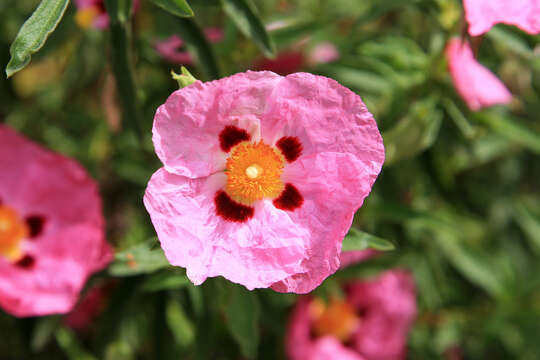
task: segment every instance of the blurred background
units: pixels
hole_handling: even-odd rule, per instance
[[[298,296],[266,290],[249,291],[216,277],[195,288],[187,279],[183,269],[168,266],[141,200],[148,180],[161,165],[152,148],[151,129],[154,112],[178,86],[169,73],[184,64],[197,79],[207,81],[247,70],[270,70],[282,74],[304,71],[331,77],[359,94],[377,121],[385,142],[387,160],[370,196],[355,217],[354,227],[394,243],[397,248],[348,267],[327,279],[314,293],[324,299],[348,281],[373,277],[392,268],[407,269],[414,277],[418,313],[407,338],[407,359],[538,359],[540,352],[540,161],[540,36],[527,34],[512,26],[498,25],[473,42],[477,60],[496,74],[514,95],[510,104],[472,112],[454,89],[445,56],[447,40],[464,33],[463,7],[459,0],[254,0],[257,23],[246,22],[234,7],[235,1],[189,0],[195,17],[178,18],[147,0],[142,0],[133,8],[133,16],[114,26],[97,26],[92,15],[72,1],[56,30],[26,68],[0,83],[0,120],[47,148],[77,159],[99,183],[107,222],[107,238],[117,251],[111,267],[90,279],[85,294],[99,287],[93,318],[79,326],[67,323],[65,316],[18,319],[0,311],[0,359],[285,359],[285,336],[288,319]],[[0,4],[0,62],[4,69],[9,60],[9,47],[24,22],[40,2],[36,0],[3,0]]]

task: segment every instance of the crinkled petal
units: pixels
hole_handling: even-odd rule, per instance
[[[186,268],[188,277],[196,284],[200,284],[208,277],[223,276],[231,281],[244,285],[249,289],[269,287],[273,283],[305,269],[300,262],[307,256],[306,251],[305,240],[309,235],[305,228],[291,220],[287,213],[275,208],[270,201],[262,201],[255,206],[255,216],[244,223],[226,221],[217,215],[214,200],[216,191],[222,188],[225,182],[225,174],[217,174],[206,178],[192,179],[168,173],[163,167],[153,175],[146,190],[144,201],[166,255],[171,264]]]
[[[270,100],[269,109],[261,122],[261,130],[263,139],[268,143],[275,143],[281,136],[294,136],[298,137],[303,147],[302,157],[324,152],[332,152],[353,154],[365,163],[366,170],[376,177],[384,161],[384,146],[375,121],[358,95],[331,79],[306,73],[295,73],[284,78],[278,85],[275,92]]]
[[[473,36],[478,36],[490,30],[492,26],[498,23],[503,23],[516,26],[528,33],[533,34],[540,33],[540,0],[463,0],[467,22],[469,23],[469,33]]]
[[[211,82],[203,83],[199,81],[172,94],[163,105],[159,107],[154,118],[153,135],[154,148],[168,172],[192,178],[204,177],[224,168],[226,154],[220,149],[219,138],[220,132],[235,119],[252,116],[258,118],[266,111],[267,102],[276,84],[281,79],[278,75],[268,72],[248,72],[234,75],[230,77]]]
[[[352,154],[334,153],[321,153],[307,157],[301,157],[286,168],[283,177],[284,181],[295,185],[304,199],[303,206],[288,213],[294,223],[304,227],[309,231],[309,236],[305,240],[309,250],[310,256],[302,261],[308,272],[296,274],[281,282],[272,286],[277,291],[285,292],[306,293],[312,290],[317,286],[328,276],[338,270],[342,240],[350,228],[353,216],[371,190],[371,187],[382,164],[380,162],[376,173],[373,164],[362,161]]]
[[[512,99],[512,95],[501,81],[489,70],[477,62],[467,41],[462,43],[457,37],[449,41],[446,51],[448,59],[450,73],[456,90],[466,103],[471,110],[476,110],[498,104],[508,104]]]

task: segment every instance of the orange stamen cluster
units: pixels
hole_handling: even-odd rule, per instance
[[[310,313],[313,320],[313,331],[316,336],[332,336],[344,342],[348,341],[358,325],[360,321],[352,306],[347,301],[336,299],[332,299],[329,304],[324,303],[321,299],[316,299],[311,302],[310,309]]]
[[[29,230],[26,224],[18,215],[14,210],[6,206],[0,205],[0,255],[5,257],[12,262],[18,261],[23,255],[20,245],[21,241],[28,236]]]
[[[278,151],[263,142],[253,143],[247,141],[243,141],[232,148],[231,153],[226,163],[227,181],[225,189],[226,193],[235,201],[241,204],[250,205],[256,201],[265,198],[276,198],[283,191],[284,187],[281,177],[284,165],[284,158]]]

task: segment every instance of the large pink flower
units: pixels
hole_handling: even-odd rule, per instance
[[[384,160],[384,148],[376,123],[359,96],[330,79],[305,73],[298,73],[283,77],[270,72],[246,72],[208,83],[197,82],[173,93],[157,111],[154,119],[153,138],[155,149],[164,166],[152,176],[145,194],[144,201],[168,260],[174,265],[185,267],[189,278],[198,285],[208,277],[223,276],[250,289],[272,287],[278,291],[304,293],[309,292],[338,268],[341,243],[351,224],[353,215],[370,191]]]
[[[85,28],[106,29],[109,25],[109,17],[105,7],[104,0],[75,0],[75,4],[77,8],[75,19],[79,26]],[[137,11],[139,6],[139,0],[133,0],[133,12]]]
[[[68,158],[45,150],[4,126],[0,126],[0,221],[0,306],[6,311],[17,316],[29,316],[68,312],[76,301],[79,293],[89,274],[101,269],[111,260],[111,251],[104,238],[104,223],[96,184],[78,164]]]
[[[536,34],[540,32],[540,0],[463,0],[467,22],[469,23],[469,33],[473,36],[478,36],[490,30],[492,26],[498,23],[503,23],[517,26],[524,31],[532,34]]]
[[[291,317],[286,335],[286,350],[290,360],[316,360],[320,359],[347,360],[397,360],[405,358],[407,335],[416,315],[416,305],[414,283],[412,278],[406,271],[388,271],[374,280],[353,282],[344,287],[346,298],[342,300],[333,299],[327,304],[319,299],[308,297],[301,298],[295,307]]]
[[[470,109],[476,110],[498,104],[508,104],[512,99],[512,95],[501,81],[489,70],[477,62],[475,58],[468,42],[463,42],[457,38],[449,40],[446,50],[446,55],[448,59],[450,73],[455,87]]]

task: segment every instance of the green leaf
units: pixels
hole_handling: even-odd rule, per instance
[[[243,355],[249,359],[253,359],[257,357],[257,350],[260,338],[259,331],[260,305],[256,293],[248,291],[240,286],[229,284],[227,298],[223,305],[224,312],[227,326],[232,336],[237,342]]]
[[[166,317],[167,323],[177,343],[181,347],[187,347],[192,344],[195,338],[195,329],[193,324],[186,315],[182,307],[177,300],[172,299],[167,302],[166,309]]]
[[[130,248],[116,254],[114,263],[109,268],[109,273],[114,276],[128,276],[145,273],[150,273],[162,268],[169,266],[169,264],[160,247],[156,245],[155,238],[136,245]]]
[[[177,289],[182,288],[190,284],[190,282],[183,270],[181,270],[174,268],[176,269],[167,270],[150,275],[141,285],[141,290],[148,292],[152,292],[164,290]]]
[[[327,76],[335,79],[340,83],[346,86],[365,92],[369,92],[375,94],[389,94],[392,90],[392,84],[385,78],[377,74],[361,70],[347,66],[330,64],[326,65],[319,66],[319,71]]]
[[[383,251],[387,251],[394,250],[395,246],[392,242],[358,230],[352,227],[343,241],[342,246],[342,251],[351,251],[364,250],[369,248],[378,250]]]
[[[267,32],[264,25],[261,20],[253,3],[249,0],[222,0],[223,8],[225,12],[233,21],[243,34],[253,40],[266,57],[273,57],[275,54],[275,46],[271,38]]]
[[[176,74],[172,69],[171,71],[171,75],[173,79],[177,81],[180,89],[190,85],[197,81],[197,80],[183,65],[181,68],[181,74]]]
[[[383,133],[383,137],[386,151],[386,156],[385,165],[387,166],[401,159],[409,158],[414,156],[428,148],[435,142],[442,122],[442,113],[436,109],[437,102],[433,97],[417,103],[412,106],[406,117],[401,120],[391,129]]]
[[[75,334],[71,329],[64,327],[60,327],[56,333],[56,337],[59,347],[63,350],[69,360],[96,360],[98,359],[85,350]]]
[[[510,140],[527,148],[534,153],[540,154],[540,133],[537,131],[520,124],[514,119],[499,115],[492,112],[476,113],[477,119],[488,124],[493,131]]]
[[[529,199],[523,198],[514,201],[514,218],[525,234],[535,252],[540,255],[540,207],[537,199]]]
[[[44,44],[48,36],[54,31],[61,19],[67,7],[69,0],[42,0],[37,8],[20,29],[10,48],[10,52],[11,58],[5,70],[8,78],[25,67],[31,61],[31,55],[38,51]]]
[[[189,5],[185,0],[151,0],[154,4],[162,8],[172,14],[177,16],[184,17],[190,17],[194,16],[194,12]]]
[[[194,55],[196,63],[201,66],[204,73],[211,79],[215,79],[219,78],[219,72],[218,67],[212,48],[201,29],[193,19],[183,18],[177,21],[179,34],[186,43],[186,46],[189,52]]]
[[[37,319],[35,326],[33,330],[31,342],[31,347],[32,351],[37,352],[42,351],[47,344],[53,337],[57,329],[61,323],[61,316],[48,316]]]

